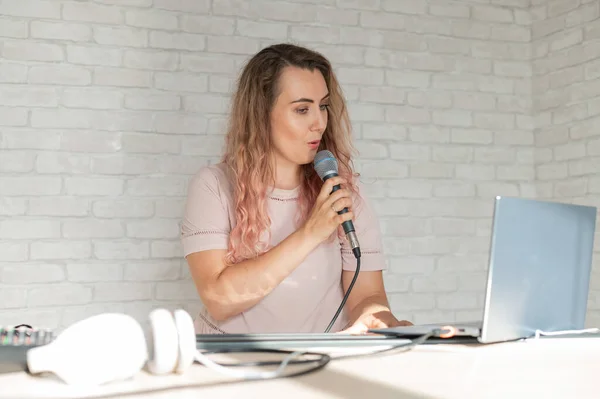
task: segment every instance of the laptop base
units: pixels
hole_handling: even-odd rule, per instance
[[[449,323],[437,324],[427,324],[408,326],[403,326],[368,330],[372,333],[401,338],[413,339],[430,333],[435,329],[446,331],[447,337],[442,336],[436,337],[432,337],[432,340],[440,340],[446,342],[450,339],[464,341],[469,341],[477,340],[481,335],[481,330],[480,323]]]
[[[362,335],[339,334],[333,333],[251,333],[247,334],[196,334],[196,348],[200,350],[208,350],[231,349],[242,350],[303,348],[368,347],[406,345],[411,343],[411,339],[388,335],[376,334]]]

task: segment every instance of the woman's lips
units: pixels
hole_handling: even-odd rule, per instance
[[[308,144],[311,149],[315,149],[319,147],[320,141],[321,140],[315,140],[308,143]]]

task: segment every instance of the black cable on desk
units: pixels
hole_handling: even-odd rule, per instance
[[[307,352],[303,351],[301,355],[317,356],[317,359],[294,359],[289,361],[287,365],[309,364],[316,363],[315,367],[289,374],[284,374],[275,378],[292,377],[308,374],[323,368],[332,360],[331,356],[327,354],[319,352]],[[234,349],[225,348],[216,350],[202,351],[202,355],[219,354],[226,354],[241,353],[245,354],[252,353],[265,353],[289,355],[295,352],[290,350],[261,348],[253,349]],[[272,360],[270,361],[231,362],[220,362],[212,361],[220,366],[227,367],[258,367],[279,366],[283,362]]]

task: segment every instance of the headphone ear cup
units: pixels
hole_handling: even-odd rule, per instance
[[[174,313],[174,319],[178,334],[178,362],[175,371],[178,373],[183,373],[193,364],[197,350],[196,345],[196,338],[194,326],[192,318],[185,310],[177,309]]]
[[[149,350],[149,359],[147,363],[148,369],[152,374],[160,375],[173,372],[178,362],[178,355],[179,339],[177,330],[174,319],[171,313],[165,309],[155,309],[149,314],[149,318],[151,329],[150,333],[151,335],[148,340]]]

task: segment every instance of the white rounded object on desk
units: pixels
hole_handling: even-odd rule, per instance
[[[193,321],[190,315],[185,310],[177,309],[174,313],[174,318],[178,334],[178,343],[179,341],[178,350],[178,362],[175,371],[178,373],[183,373],[188,370],[190,366],[194,363],[197,351],[195,330]]]
[[[149,357],[147,366],[149,371],[153,374],[160,375],[171,373],[175,371],[179,356],[179,340],[177,328],[172,313],[165,309],[160,308],[154,310],[149,314],[150,326],[150,336],[148,340]]]
[[[107,313],[90,317],[75,323],[68,327],[49,344],[31,349],[27,352],[27,364],[29,371],[33,374],[48,372],[53,373],[68,384],[73,385],[97,385],[117,380],[122,380],[132,377],[141,370],[148,359],[148,351],[143,330],[138,322],[130,316],[123,314]]]

